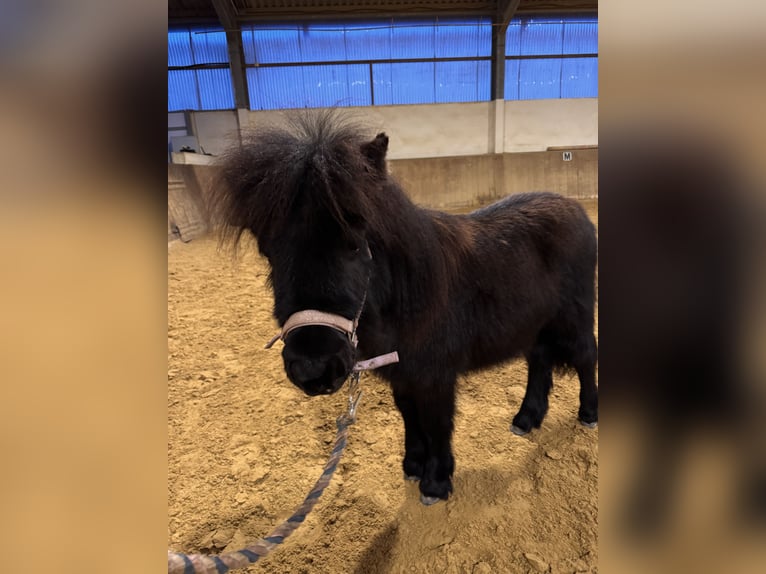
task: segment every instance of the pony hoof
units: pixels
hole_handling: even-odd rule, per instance
[[[422,494],[421,494],[420,498],[420,502],[424,505],[426,506],[430,506],[442,500],[441,498],[437,497],[426,496]]]
[[[580,424],[590,429],[594,429],[598,427],[598,423],[597,421],[591,422],[587,422],[580,420],[579,419]]]
[[[515,425],[511,425],[510,429],[512,433],[513,433],[518,436],[522,436],[526,435],[530,431],[526,431]]]
[[[415,482],[420,480],[420,477],[415,475],[409,475],[405,473],[403,474],[405,481]]]

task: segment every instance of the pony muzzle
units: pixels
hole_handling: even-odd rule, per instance
[[[356,345],[355,323],[339,315],[310,309],[296,312],[288,318],[280,332],[265,347],[269,348],[280,338],[285,344],[282,353],[285,370],[289,380],[309,396],[332,394],[341,388],[353,369]]]
[[[281,339],[285,344],[282,353],[286,373],[291,381],[308,395],[313,396],[333,393],[340,389],[351,374],[355,372],[374,369],[399,361],[398,354],[393,352],[355,363],[357,341],[356,332],[358,317],[353,321],[338,315],[316,310],[303,310],[295,313],[289,317],[278,334],[269,341],[265,348],[271,348],[276,341]]]
[[[355,349],[341,332],[319,325],[313,325],[297,329],[290,333],[286,339],[282,354],[286,374],[291,381],[308,395],[313,396],[333,393],[340,389],[353,371],[355,355]]]

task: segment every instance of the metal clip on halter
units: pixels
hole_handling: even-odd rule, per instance
[[[359,382],[360,372],[353,372],[350,377],[349,384],[348,413],[349,418],[353,423],[356,419],[356,409],[363,394],[363,390],[359,388]]]

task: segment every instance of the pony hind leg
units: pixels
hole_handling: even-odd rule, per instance
[[[548,395],[553,383],[552,379],[554,360],[550,347],[538,338],[538,342],[526,355],[528,367],[528,383],[522,404],[512,423],[511,430],[515,435],[525,435],[534,428],[539,428],[548,410]]]
[[[593,333],[589,332],[585,337],[585,341],[581,348],[572,359],[572,363],[576,370],[580,383],[580,392],[579,396],[580,404],[578,414],[578,418],[583,425],[593,429],[597,426],[598,418],[598,392],[596,382],[597,346]]]

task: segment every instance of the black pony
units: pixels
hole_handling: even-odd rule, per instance
[[[580,378],[580,420],[591,427],[597,422],[596,345],[594,334],[594,285],[597,245],[593,226],[577,202],[551,193],[518,194],[467,215],[451,215],[416,207],[386,171],[387,136],[381,133],[369,142],[356,127],[334,112],[297,116],[287,126],[262,129],[225,158],[219,182],[211,192],[211,214],[221,226],[223,237],[236,243],[245,231],[251,232],[270,264],[275,318],[281,326],[296,312],[313,308],[354,321],[360,311],[357,350],[339,329],[313,324],[292,330],[284,338],[283,360],[288,378],[310,396],[335,392],[342,386],[357,359],[397,350],[401,361],[378,370],[391,384],[394,398],[405,424],[404,474],[419,481],[424,504],[449,498],[454,462],[451,446],[457,375],[524,355],[528,364],[528,386],[511,430],[521,435],[540,425],[546,413],[554,368],[573,367]]]

